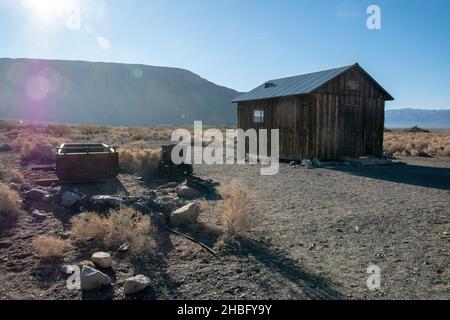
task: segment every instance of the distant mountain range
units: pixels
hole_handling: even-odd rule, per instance
[[[386,110],[385,115],[385,126],[388,128],[400,128],[411,127],[415,125],[426,128],[450,128],[450,109],[434,110],[403,108],[405,109]]]
[[[217,125],[236,124],[236,107],[230,101],[239,95],[238,91],[214,84],[187,70],[176,68],[113,63],[29,59],[5,59],[0,59],[0,118],[31,120],[35,121],[127,126],[148,126],[193,124],[193,120],[202,120],[206,124]],[[416,125],[428,128],[450,128],[450,110],[398,109],[386,111],[386,128],[408,127]]]
[[[72,61],[21,59],[6,59],[0,59],[0,117],[5,118],[52,122],[65,122],[70,123],[133,126],[144,126],[193,124],[193,120],[202,120],[206,124],[236,124],[236,108],[230,101],[241,93],[234,90],[214,84],[187,70],[175,68],[127,64]]]

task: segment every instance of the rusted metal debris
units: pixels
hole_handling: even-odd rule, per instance
[[[169,228],[167,228],[167,230],[177,235],[182,236],[189,240],[198,244],[208,251],[210,253],[216,257],[216,258],[220,259],[220,257],[218,255],[218,253],[208,246],[200,241],[196,239],[191,236],[181,232],[175,229]]]
[[[56,175],[62,183],[80,183],[84,182],[108,180],[116,178],[119,172],[119,165],[118,154],[115,149],[105,144],[82,143],[71,143],[67,144],[63,144],[57,149],[56,158]]]

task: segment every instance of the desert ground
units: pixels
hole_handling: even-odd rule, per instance
[[[390,166],[355,166],[332,163],[309,169],[303,166],[281,163],[279,174],[272,176],[259,175],[260,165],[194,165],[194,175],[217,182],[219,186],[217,195],[201,194],[193,198],[178,197],[174,188],[179,183],[157,174],[158,146],[169,139],[171,128],[165,127],[148,129],[87,126],[10,124],[0,122],[0,143],[8,144],[11,148],[0,153],[0,299],[450,299],[450,132],[416,133],[386,132],[385,147],[387,156],[395,158]],[[81,185],[56,185],[40,188],[52,196],[50,201],[30,199],[26,195],[35,185],[37,179],[50,177],[51,173],[31,170],[34,166],[54,164],[54,149],[61,143],[70,142],[103,142],[119,147],[122,172],[116,182]],[[112,255],[112,266],[100,270],[112,279],[112,284],[97,290],[84,291],[66,288],[67,275],[60,270],[63,265],[86,265],[95,251],[106,251]],[[149,205],[149,213],[141,213],[120,208],[112,211],[87,205],[62,206],[57,198],[66,190],[89,196],[101,194],[143,199],[150,204],[157,203],[156,199],[169,196],[173,201],[167,209]],[[156,211],[169,211],[193,201],[199,204],[200,214],[197,223],[180,226],[178,230],[193,237],[214,250],[216,254],[212,254],[196,243],[168,231],[166,222]],[[137,294],[124,294],[125,279],[140,274],[150,278],[150,286]],[[367,269],[371,264],[380,267],[381,289],[372,291],[367,288]],[[131,246],[128,250],[119,250],[123,241]],[[122,225],[110,217],[122,218]]]

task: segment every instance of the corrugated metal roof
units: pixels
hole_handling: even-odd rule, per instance
[[[245,93],[232,100],[232,102],[238,102],[243,101],[264,99],[310,93],[324,84],[338,76],[355,65],[346,66],[322,71],[277,79],[267,81],[261,85],[247,93]],[[266,84],[271,84],[267,86]]]

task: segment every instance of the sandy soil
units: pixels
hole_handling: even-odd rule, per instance
[[[450,299],[449,243],[450,217],[450,158],[406,158],[407,165],[397,165],[381,167],[343,167],[308,169],[281,164],[279,175],[263,177],[259,175],[259,166],[239,165],[195,166],[194,171],[200,176],[225,184],[236,178],[253,196],[249,204],[252,224],[239,246],[218,249],[217,244],[220,234],[220,214],[217,209],[217,200],[211,198],[200,217],[201,223],[183,230],[219,251],[219,258],[214,257],[198,245],[178,236],[161,231],[158,237],[158,248],[153,256],[145,259],[135,259],[126,253],[112,252],[114,262],[112,270],[106,271],[114,280],[111,288],[87,293],[66,289],[65,276],[58,270],[62,263],[74,263],[87,259],[98,248],[74,246],[61,260],[44,261],[37,257],[31,241],[39,234],[48,234],[68,238],[69,219],[75,212],[50,204],[28,203],[26,210],[9,229],[3,226],[0,238],[0,299],[257,299]],[[131,175],[119,175],[119,186],[95,186],[100,192],[112,194],[123,189],[133,196],[157,187],[165,181],[138,181]],[[146,274],[152,281],[150,288],[135,296],[125,296],[122,288],[124,279],[138,273]],[[17,168],[31,181],[37,173],[23,166],[14,152],[1,152],[0,157],[2,168]],[[367,267],[374,264],[381,268],[381,291],[371,291],[366,287]],[[48,215],[44,220],[36,219],[29,213],[30,207],[38,208]]]

